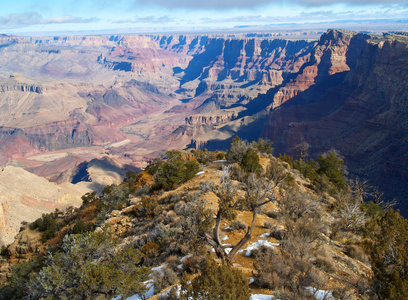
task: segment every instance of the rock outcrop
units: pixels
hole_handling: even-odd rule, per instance
[[[196,126],[197,125],[221,125],[236,119],[238,115],[239,114],[235,111],[227,111],[222,114],[221,115],[218,111],[216,114],[198,115],[193,115],[186,118],[186,125]]]

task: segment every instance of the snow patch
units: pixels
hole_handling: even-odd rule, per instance
[[[253,243],[245,249],[239,251],[240,253],[245,251],[245,255],[248,256],[250,256],[253,250],[254,250],[262,246],[264,246],[268,247],[273,248],[273,246],[279,246],[279,243],[272,243],[265,240],[259,240],[254,243]]]
[[[272,300],[274,299],[272,295],[256,294],[252,295],[251,294],[250,300]]]
[[[188,258],[194,256],[191,254],[189,254],[180,259],[181,262],[185,262],[183,261]]]
[[[263,238],[266,237],[270,237],[270,233],[265,233],[259,236]]]
[[[312,287],[307,287],[306,289],[311,292],[315,295],[316,299],[321,300],[335,300],[336,298],[332,296],[332,291],[328,290],[317,290],[316,288]]]
[[[163,268],[167,266],[167,264],[162,264],[164,265],[161,265],[157,267],[151,268],[152,273],[153,271],[157,271],[162,273],[163,272]]]
[[[197,175],[195,176],[200,175],[206,173],[205,171],[201,171],[195,174]]]

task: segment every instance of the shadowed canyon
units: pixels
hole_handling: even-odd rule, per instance
[[[311,145],[309,156],[314,157],[331,149],[337,149],[345,160],[351,178],[357,176],[382,189],[387,199],[397,198],[402,214],[408,215],[408,187],[406,183],[408,174],[408,36],[401,34],[385,34],[381,36],[330,29],[318,39],[279,39],[257,35],[181,35],[32,37],[0,36],[0,139],[1,185],[7,187],[23,178],[28,184],[17,184],[14,191],[0,189],[0,243],[10,243],[23,220],[33,221],[43,213],[68,204],[76,205],[81,195],[90,190],[101,191],[105,185],[122,181],[127,170],[140,171],[152,158],[163,156],[168,149],[192,148],[226,149],[235,135],[250,141],[265,137],[274,143],[275,155],[286,153],[297,156],[295,146],[305,142]]]

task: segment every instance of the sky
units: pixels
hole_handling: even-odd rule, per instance
[[[60,32],[105,31],[114,30],[155,32],[179,30],[187,30],[191,31],[233,28],[245,26],[266,26],[295,23],[299,24],[312,23],[329,24],[333,22],[347,23],[352,21],[383,20],[408,25],[408,0],[402,0],[282,0],[139,0],[4,0],[0,0],[0,33],[21,35],[34,32]]]

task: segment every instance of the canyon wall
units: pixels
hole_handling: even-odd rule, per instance
[[[352,175],[369,179],[371,184],[380,186],[389,198],[397,196],[404,213],[408,212],[404,198],[408,193],[408,189],[403,183],[407,178],[408,159],[406,155],[408,142],[408,94],[407,90],[408,70],[408,40],[405,36],[387,35],[382,37],[338,31],[330,31],[322,37],[318,45],[330,43],[334,48],[330,48],[330,54],[338,53],[333,57],[323,54],[324,60],[315,60],[314,66],[306,66],[325,70],[325,76],[315,76],[313,84],[307,89],[299,90],[296,96],[285,99],[285,103],[278,109],[271,111],[263,129],[263,136],[275,141],[277,152],[290,152],[297,143],[308,142],[312,147],[311,156],[333,148],[339,150],[344,157]],[[297,86],[297,80],[304,84],[303,74],[299,74],[289,86]],[[281,95],[275,95],[273,105],[279,105]],[[338,79],[335,74],[343,74]],[[312,55],[316,57],[317,51]]]
[[[395,189],[407,175],[406,147],[407,143],[407,37],[396,35],[377,36],[340,30],[329,30],[317,40],[286,40],[260,36],[178,35],[123,36],[118,35],[74,37],[24,38],[0,36],[0,116],[0,161],[3,165],[8,159],[44,151],[109,144],[114,142],[129,141],[119,147],[105,151],[130,159],[147,160],[172,148],[192,147],[225,148],[235,133],[246,139],[268,138],[273,141],[277,152],[292,152],[293,146],[305,141],[313,145],[310,155],[315,156],[332,148],[338,149],[344,156],[352,174],[370,178],[375,184],[387,177],[388,189]]]

